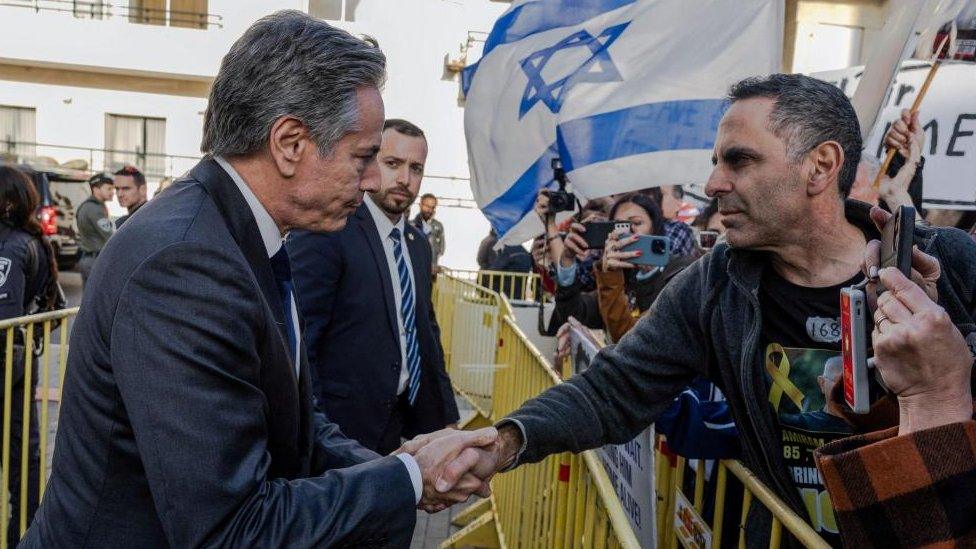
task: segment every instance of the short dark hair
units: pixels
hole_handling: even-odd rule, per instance
[[[384,123],[383,130],[392,129],[404,135],[415,137],[421,137],[426,140],[424,132],[416,125],[404,119],[387,119]]]
[[[609,213],[609,217],[612,221],[616,216],[618,209],[625,204],[631,203],[645,210],[651,221],[654,235],[663,236],[665,233],[665,219],[658,203],[651,197],[640,192],[632,192],[618,198],[611,208]]]
[[[113,176],[128,176],[133,178],[138,188],[146,185],[146,180],[144,175],[136,166],[126,165],[114,172]]]
[[[420,197],[422,201],[428,199],[432,199],[436,201],[437,201],[437,197],[434,194],[430,193],[425,193]]]
[[[861,132],[856,113],[850,101],[839,88],[824,81],[799,74],[774,74],[769,76],[748,78],[733,85],[729,91],[728,98],[731,103],[741,100],[760,97],[772,99],[776,102],[769,116],[768,127],[776,136],[784,140],[790,160],[794,162],[814,148],[827,141],[836,141],[844,151],[844,161],[838,176],[838,187],[842,199],[847,197],[855,179],[862,148]]]
[[[90,177],[88,181],[89,186],[93,189],[108,184],[114,185],[114,180],[112,176],[105,172],[99,172]]]

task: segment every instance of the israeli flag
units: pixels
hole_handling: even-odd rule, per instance
[[[464,70],[462,84],[466,97],[465,127],[475,200],[491,223],[507,243],[521,243],[543,232],[541,221],[531,211],[538,190],[555,187],[550,160],[559,155],[580,200],[667,184],[705,183],[711,170],[710,158],[717,127],[725,108],[724,97],[730,85],[746,77],[780,71],[784,7],[780,0],[518,0],[496,23],[487,40],[481,60]]]

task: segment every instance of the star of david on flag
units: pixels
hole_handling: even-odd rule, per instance
[[[488,35],[482,59],[462,72],[462,87],[466,97],[465,126],[473,194],[481,209],[505,243],[521,243],[543,232],[541,221],[531,211],[539,189],[554,188],[551,159],[560,156],[574,190],[582,200],[666,184],[704,183],[711,171],[710,157],[728,86],[746,77],[780,71],[783,8],[779,0],[546,0],[515,0]]]
[[[623,23],[606,29],[596,36],[589,34],[586,30],[582,30],[565,38],[555,45],[538,50],[522,61],[521,67],[528,80],[519,110],[520,119],[540,100],[554,113],[558,113],[565,93],[575,84],[585,82],[610,82],[622,80],[609,55],[608,48],[625,29],[629,23]],[[585,47],[590,53],[589,57],[568,75],[551,83],[546,83],[543,72],[549,62],[558,51]]]

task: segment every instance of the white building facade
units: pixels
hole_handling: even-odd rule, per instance
[[[444,65],[457,60],[464,44],[473,60],[480,56],[480,41],[508,4],[481,0],[10,0],[0,4],[0,153],[47,157],[61,164],[85,165],[92,170],[114,170],[123,163],[136,163],[148,174],[152,191],[163,177],[179,177],[199,159],[203,117],[210,85],[229,47],[254,20],[280,9],[297,9],[327,20],[355,34],[369,35],[377,40],[388,57],[388,79],[383,93],[388,117],[408,118],[426,131],[430,150],[423,191],[442,197],[438,215],[446,229],[448,245],[443,264],[460,268],[473,268],[477,245],[489,227],[471,200],[457,73]],[[124,213],[115,203],[111,205],[114,214]]]

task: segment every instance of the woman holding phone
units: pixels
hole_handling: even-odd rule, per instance
[[[610,217],[613,221],[630,223],[630,231],[619,229],[611,233],[606,242],[603,256],[596,273],[599,307],[607,331],[616,342],[633,327],[642,314],[648,310],[658,295],[672,278],[696,259],[697,255],[685,256],[671,256],[666,266],[658,267],[635,265],[632,260],[642,252],[624,250],[627,246],[638,241],[639,236],[651,235],[664,236],[664,218],[658,205],[649,196],[633,193],[619,198],[611,209]]]
[[[605,330],[613,341],[617,341],[634,326],[641,315],[647,310],[670,279],[695,260],[697,256],[672,256],[664,268],[635,265],[633,260],[640,252],[623,250],[626,246],[637,241],[639,236],[646,235],[663,236],[665,221],[659,205],[649,196],[638,193],[630,193],[618,198],[608,213],[611,221],[629,224],[630,230],[618,229],[609,235],[601,259],[594,265],[593,274],[596,281],[598,306]],[[565,246],[559,265],[559,278],[565,280],[569,278],[567,271],[575,271],[578,267],[573,261],[579,254],[586,251],[585,228],[582,224],[574,224],[564,242]]]

